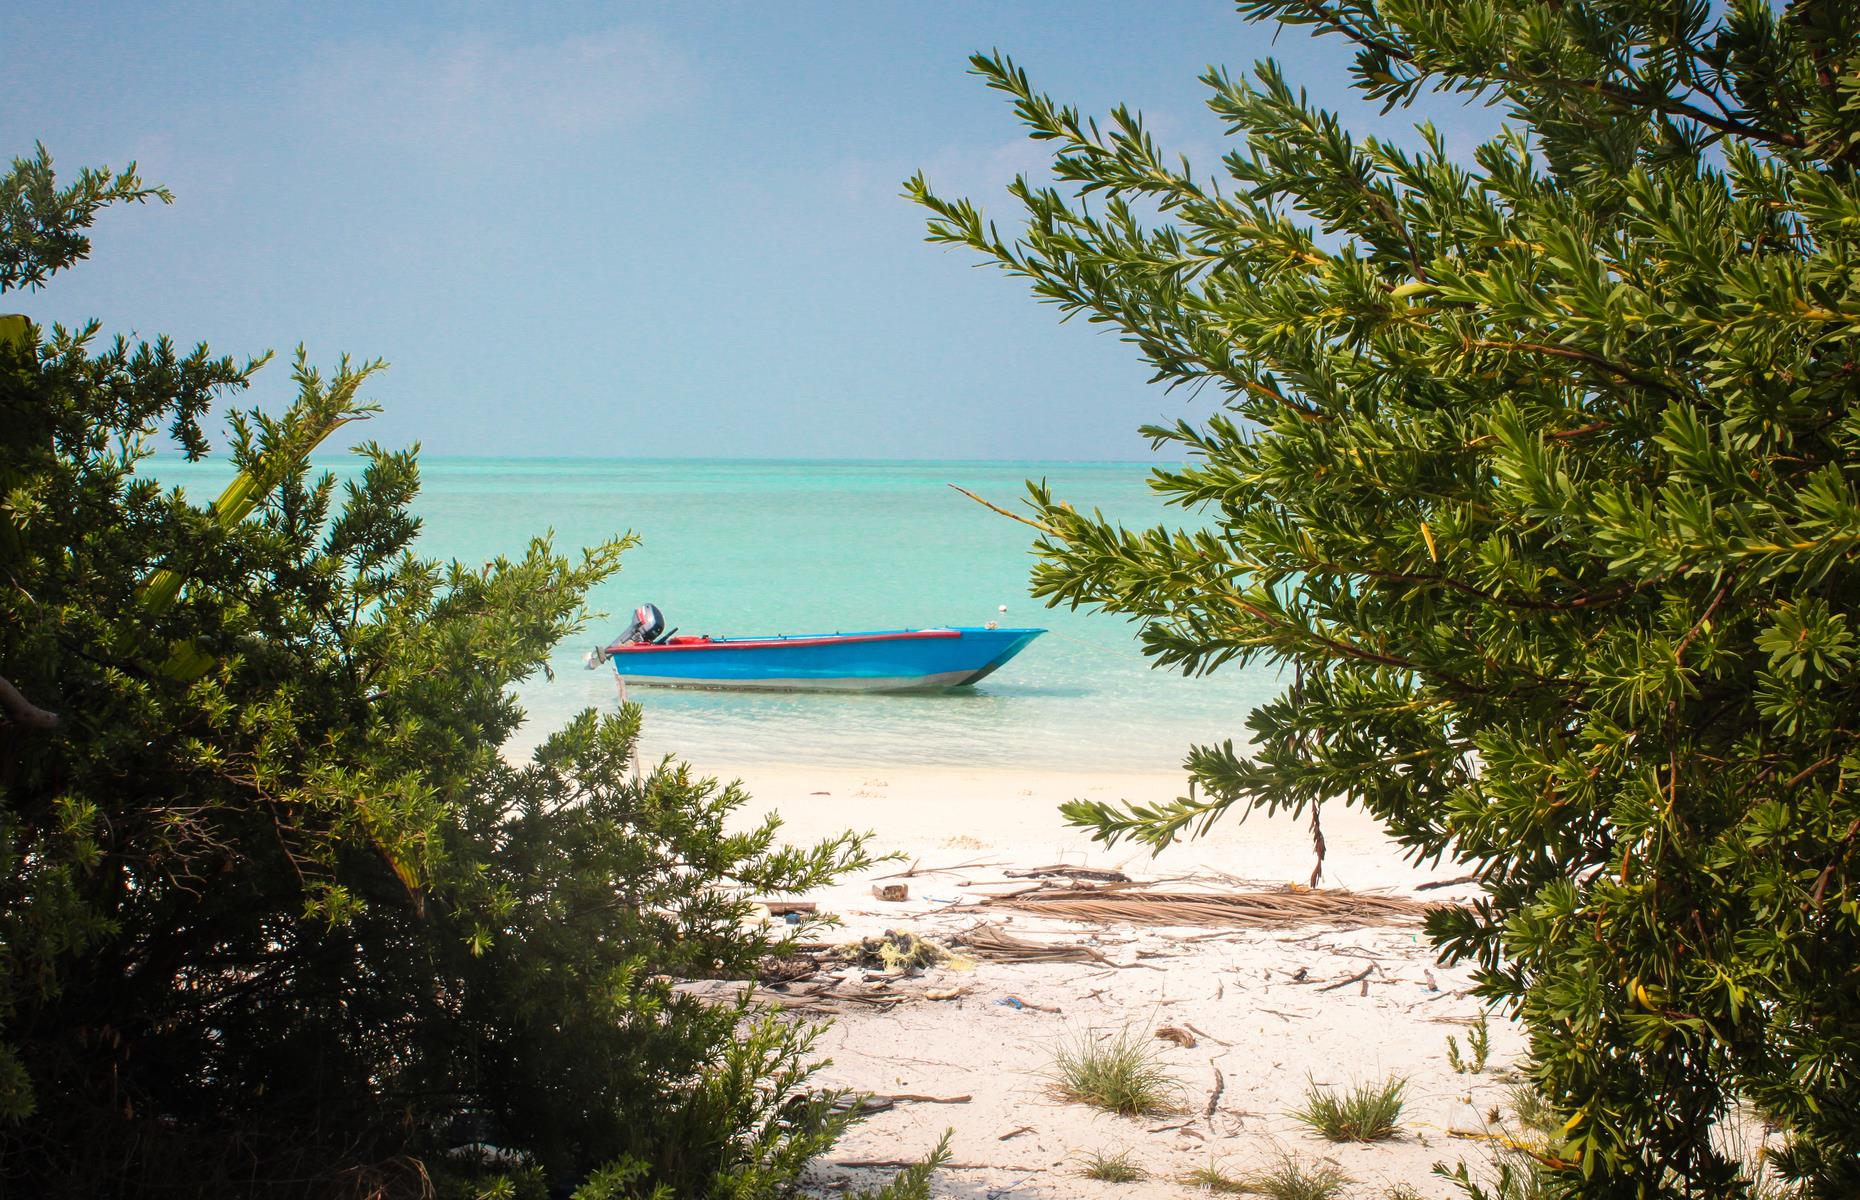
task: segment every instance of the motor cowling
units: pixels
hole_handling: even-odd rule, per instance
[[[597,648],[588,654],[586,665],[591,669],[603,664],[616,649],[628,645],[653,643],[663,636],[666,626],[663,614],[655,605],[648,603],[635,608],[632,622],[618,639],[606,647]]]
[[[642,605],[635,609],[632,623],[616,644],[652,643],[665,631],[665,622],[662,612],[654,605],[649,603]]]

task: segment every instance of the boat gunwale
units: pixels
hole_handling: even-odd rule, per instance
[[[847,634],[780,636],[757,638],[714,638],[710,640],[676,643],[628,643],[607,647],[607,653],[613,657],[650,652],[744,649],[772,649],[776,648],[850,644],[886,641],[961,638],[967,633],[1014,634],[1038,634],[1046,631],[1042,629],[968,629],[958,628],[882,631]]]

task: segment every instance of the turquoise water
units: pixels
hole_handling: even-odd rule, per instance
[[[1052,631],[974,689],[936,695],[769,694],[635,688],[629,696],[647,710],[647,751],[685,753],[701,764],[822,763],[853,765],[958,764],[1136,770],[1173,767],[1193,740],[1245,739],[1244,716],[1277,688],[1271,674],[1234,670],[1194,680],[1151,669],[1138,650],[1134,627],[1114,617],[1047,609],[1028,596],[1030,530],[974,504],[946,486],[954,482],[1011,507],[1029,478],[1048,480],[1059,497],[1136,525],[1183,518],[1180,510],[1165,510],[1145,486],[1149,468],[1139,464],[430,458],[422,460],[422,554],[473,563],[523,552],[529,536],[553,529],[559,546],[574,548],[629,529],[644,539],[590,603],[609,614],[553,654],[554,679],[537,676],[520,689],[530,720],[519,742],[532,743],[581,708],[617,704],[613,671],[583,669],[585,651],[618,632],[634,605],[653,601],[683,633],[747,635],[986,623],[1043,626]],[[221,465],[164,462],[155,471],[204,504],[228,476]]]

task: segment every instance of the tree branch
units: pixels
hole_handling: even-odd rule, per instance
[[[1583,363],[1598,367],[1626,381],[1657,389],[1676,399],[1684,398],[1680,390],[1661,380],[1647,375],[1589,351],[1571,347],[1532,342],[1469,338],[1464,342],[1468,349],[1485,349],[1536,353]]]
[[[62,722],[58,714],[40,708],[33,704],[6,678],[0,676],[0,708],[10,722],[32,731],[48,732],[58,728]]]
[[[1541,76],[1528,81],[1537,85],[1562,84],[1623,104],[1645,107],[1673,116],[1685,117],[1720,133],[1800,149],[1808,144],[1799,134],[1766,130],[1726,116],[1721,117],[1669,94],[1637,92],[1597,79],[1559,79]],[[1421,70],[1426,76],[1436,73],[1419,67],[1413,54],[1398,42],[1385,39],[1344,19],[1341,15],[1315,0],[1304,0],[1304,7],[1316,24],[1326,27],[1363,47],[1376,51]],[[1507,71],[1481,77],[1497,83],[1514,85],[1525,81]],[[1708,92],[1714,103],[1722,104],[1715,94]]]
[[[1058,531],[1045,523],[1031,520],[993,503],[971,491],[951,482],[949,486],[960,493],[998,514],[1029,526],[1050,536],[1059,536]]]

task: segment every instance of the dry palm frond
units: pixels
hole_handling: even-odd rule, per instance
[[[981,923],[953,937],[952,942],[973,951],[978,957],[1024,963],[1085,961],[1108,964],[1110,959],[1095,949],[1079,944],[1045,943],[1019,938],[1005,932],[1001,927],[988,923]]]
[[[986,905],[1013,908],[1053,918],[1098,922],[1118,920],[1147,924],[1275,927],[1314,923],[1350,925],[1385,924],[1418,921],[1439,904],[1400,897],[1365,894],[1338,889],[1291,889],[1255,892],[1209,893],[1105,892],[1075,889],[1042,891],[987,899]]]

